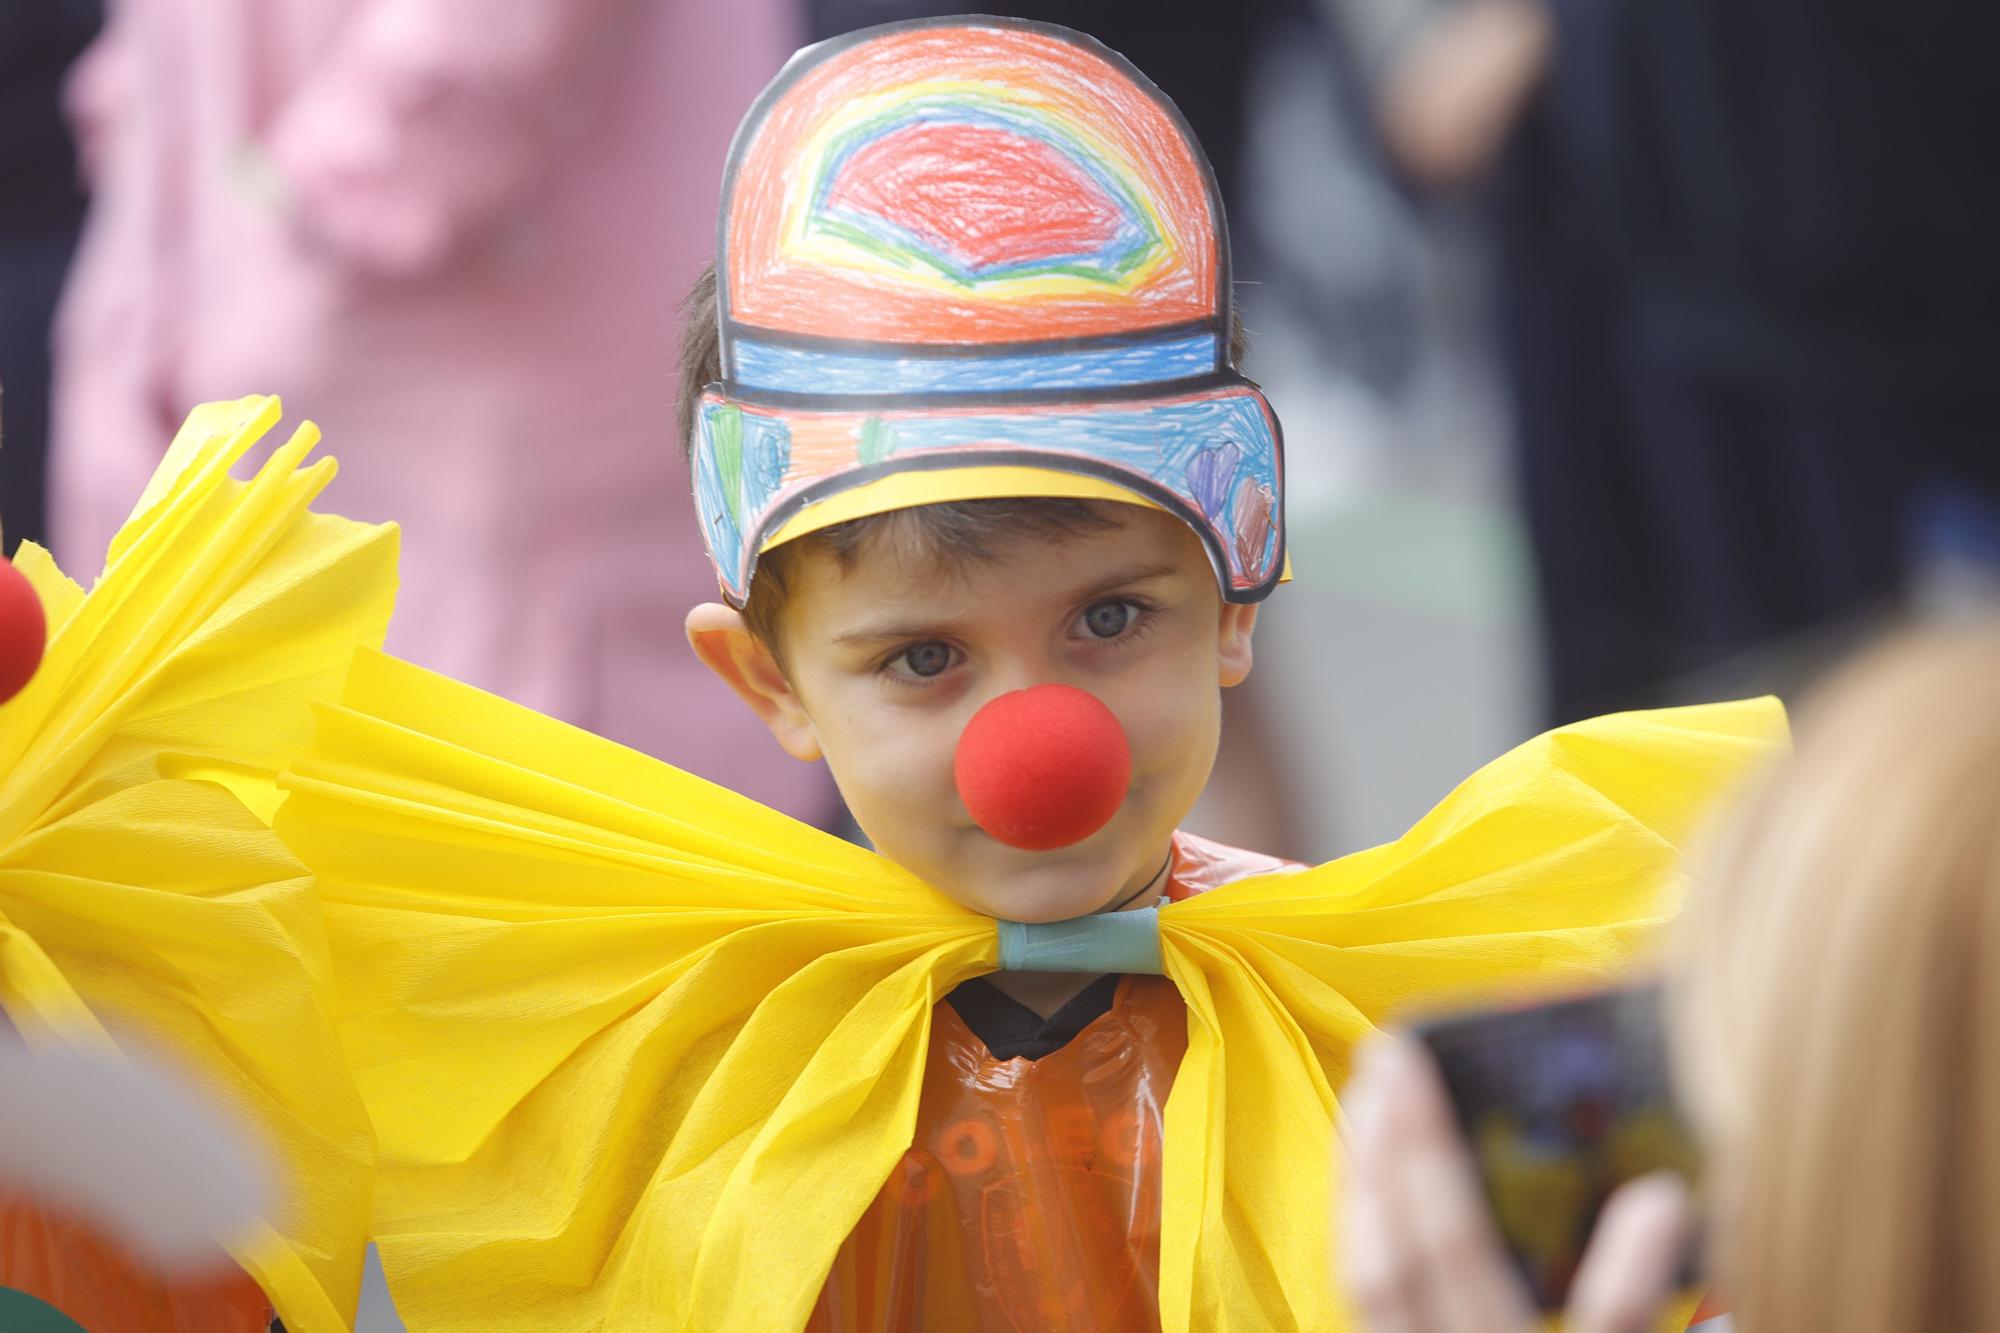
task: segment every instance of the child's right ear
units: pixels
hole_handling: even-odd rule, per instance
[[[703,603],[691,609],[686,620],[686,634],[697,656],[762,718],[782,748],[799,760],[817,761],[822,755],[810,717],[768,646],[751,631],[739,611],[720,603]]]

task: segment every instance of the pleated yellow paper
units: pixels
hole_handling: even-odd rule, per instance
[[[1328,1244],[1332,1092],[1345,1080],[1353,1045],[1400,1008],[1422,1000],[1532,982],[1567,986],[1616,978],[1677,906],[1678,846],[1709,804],[1748,766],[1784,743],[1785,717],[1775,699],[1603,717],[1545,734],[1482,768],[1398,841],[1300,873],[1230,885],[1162,910],[1166,967],[1189,1004],[1189,1048],[1166,1108],[1161,1290],[1163,1325],[1170,1329],[1338,1329],[1348,1327],[1323,1282]]]
[[[364,653],[313,746],[288,775],[277,829],[321,877],[350,1052],[382,1142],[376,1233],[402,1311],[414,1331],[782,1330],[802,1325],[837,1248],[911,1139],[932,1005],[957,982],[997,965],[996,930],[882,859],[659,763],[395,660]],[[1708,798],[1783,737],[1782,711],[1765,702],[1612,717],[1550,734],[1497,761],[1465,784],[1402,840],[1304,873],[1245,881],[1161,911],[1166,966],[1190,1005],[1190,1046],[1167,1108],[1162,1306],[1167,1329],[1341,1329],[1327,1263],[1334,1096],[1355,1041],[1408,998],[1515,979],[1616,974],[1660,916],[1679,840]]]
[[[275,775],[312,731],[311,700],[334,694],[358,644],[380,644],[393,602],[397,533],[307,510],[334,473],[330,459],[303,466],[318,431],[305,425],[245,483],[229,470],[279,418],[276,399],[253,398],[198,408],[182,429],[87,595],[32,545],[17,558],[47,609],[51,636],[42,667],[28,688],[0,709],[0,1006],[32,1042],[112,1046],[134,1039],[197,1077],[261,1130],[285,1175],[308,1190],[233,1251],[298,1333],[351,1326],[371,1204],[372,1135],[331,1021],[325,933],[307,872],[258,817],[276,806]]]

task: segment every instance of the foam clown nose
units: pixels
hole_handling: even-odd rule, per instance
[[[968,723],[955,750],[954,775],[960,797],[973,820],[994,839],[1023,850],[1042,851],[1073,845],[1101,829],[1117,811],[1130,787],[1131,757],[1128,740],[1113,713],[1088,691],[1060,684],[1042,684],[996,697],[981,708]]]
[[[40,599],[31,584],[10,562],[0,558],[0,703],[6,702],[27,685],[39,666],[45,648],[46,620]]]

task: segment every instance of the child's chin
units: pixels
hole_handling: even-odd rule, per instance
[[[1104,908],[1115,887],[1116,876],[1108,875],[1094,858],[1030,861],[965,886],[966,892],[953,892],[952,897],[989,915],[1027,923],[1059,921],[1086,915]]]

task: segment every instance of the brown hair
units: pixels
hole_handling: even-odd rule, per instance
[[[1098,501],[1049,497],[1020,497],[946,502],[860,518],[825,528],[761,555],[743,614],[752,632],[775,651],[777,624],[786,596],[786,566],[806,550],[830,551],[846,569],[859,557],[862,548],[878,540],[892,542],[905,556],[947,563],[990,560],[1010,542],[1024,538],[1055,539],[1115,527],[1118,520]],[[721,378],[716,270],[710,263],[695,280],[681,306],[684,329],[678,373],[675,426],[684,456],[691,448],[695,411],[703,389]],[[1233,307],[1230,319],[1231,363],[1241,367],[1248,350],[1247,332]]]
[[[1912,635],[1877,650],[1838,676],[1802,714],[1796,755],[1750,796],[1710,848],[1681,928],[1675,1029],[1679,1070],[1715,1157],[1717,1273],[1744,1333],[1810,1328],[1819,1333],[2000,1327],[2000,1269],[1986,1253],[2000,1226],[2000,627]]]

